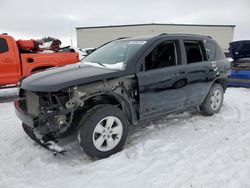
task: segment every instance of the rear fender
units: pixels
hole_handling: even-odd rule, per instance
[[[225,92],[227,88],[227,81],[228,83],[227,78],[217,78],[213,83],[213,84],[216,83],[220,84],[222,87],[224,91]],[[211,86],[212,86],[212,85],[211,84]]]
[[[23,63],[23,77],[27,77],[32,74],[37,72],[47,70],[45,69],[51,68],[57,66],[57,65],[52,64],[48,64],[38,65],[40,64],[25,65]]]

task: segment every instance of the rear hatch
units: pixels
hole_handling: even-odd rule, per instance
[[[232,57],[235,61],[239,59],[246,58],[250,58],[250,40],[245,40],[243,41],[238,41],[232,42],[228,45],[230,45],[229,50],[230,53]]]
[[[230,47],[229,50],[232,57],[234,61],[231,62],[231,73],[230,78],[243,79],[250,79],[250,40],[246,40],[244,41],[238,41],[230,43]]]
[[[229,81],[228,85],[231,86],[249,87],[250,87],[250,59],[238,59],[238,60],[231,62],[231,73],[229,77]]]

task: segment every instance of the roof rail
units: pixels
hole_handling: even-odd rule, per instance
[[[129,38],[131,37],[120,37],[114,40],[119,40]]]
[[[2,33],[2,35],[8,35],[8,33]]]
[[[162,33],[157,36],[169,35],[167,33]]]
[[[103,44],[97,48],[95,49],[97,49],[109,43],[114,41],[124,39],[129,38],[131,37],[119,37],[119,38],[112,40],[109,41]]]

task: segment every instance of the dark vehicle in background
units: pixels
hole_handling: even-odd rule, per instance
[[[250,40],[245,40],[243,41],[237,41],[230,43],[230,47],[229,49],[231,56],[233,59],[233,61],[231,63],[231,73],[229,76],[229,81],[228,85],[231,86],[249,87],[250,89]]]
[[[163,34],[156,36],[140,37],[115,40],[102,46],[85,58],[83,62],[36,74],[22,81],[19,96],[19,100],[15,101],[16,114],[22,121],[25,132],[33,139],[46,148],[55,152],[63,152],[55,143],[62,137],[73,133],[76,128],[77,139],[83,151],[89,156],[99,158],[105,158],[121,150],[127,137],[128,131],[128,125],[135,125],[139,122],[148,120],[165,114],[199,106],[202,114],[209,116],[219,112],[223,102],[223,96],[226,89],[227,75],[230,69],[230,65],[221,49],[215,41],[209,37],[196,35],[178,34]]]

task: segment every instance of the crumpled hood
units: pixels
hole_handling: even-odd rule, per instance
[[[21,88],[27,90],[33,91],[48,92],[55,92],[68,87],[92,82],[119,76],[122,71],[118,70],[104,68],[92,66],[90,65],[86,65],[83,63],[79,63],[75,64],[69,65],[63,67],[55,68],[50,69],[46,71],[34,74],[27,78],[22,81]]]
[[[230,45],[229,50],[230,53],[233,59],[235,60],[243,58],[250,58],[250,40],[246,40],[242,41],[238,41],[232,42],[228,45]]]

